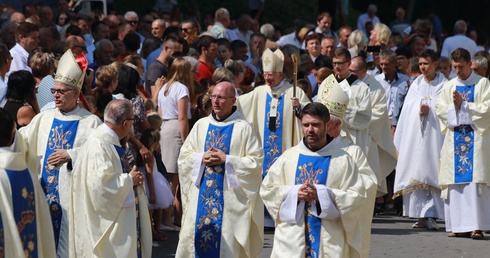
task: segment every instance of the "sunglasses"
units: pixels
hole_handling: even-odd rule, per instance
[[[137,21],[128,21],[126,22],[132,25],[135,25],[139,22]]]
[[[87,47],[85,46],[77,45],[73,45],[73,47],[77,47],[82,49],[83,50],[87,50]]]

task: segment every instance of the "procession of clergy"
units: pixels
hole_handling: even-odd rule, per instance
[[[263,247],[264,213],[275,228],[272,257],[368,257],[375,198],[388,192],[385,178],[396,168],[395,195],[403,195],[404,215],[419,219],[415,226],[436,229],[435,219],[445,219],[447,231],[454,237],[483,237],[482,230],[490,230],[490,159],[484,159],[484,149],[490,147],[490,87],[488,79],[475,74],[470,69],[470,54],[460,47],[450,55],[457,78],[448,81],[437,70],[437,55],[431,50],[426,50],[418,59],[422,74],[411,84],[403,105],[394,137],[392,136],[386,92],[391,92],[366,73],[359,77],[349,71],[351,57],[348,49],[338,48],[333,57],[334,73],[325,79],[319,88],[317,102],[311,104],[303,91],[285,80],[282,73],[285,56],[280,50],[266,50],[262,57],[265,85],[236,99],[233,85],[227,82],[217,83],[212,94],[212,114],[196,123],[182,147],[178,162],[184,215],[176,257],[258,257]],[[141,173],[129,167],[122,157],[125,145],[120,143],[130,132],[134,118],[131,103],[125,100],[112,100],[105,109],[103,122],[76,103],[86,71],[69,49],[60,60],[53,87],[57,92],[76,91],[76,97],[55,99],[57,108],[38,114],[29,125],[16,132],[15,122],[6,111],[0,108],[0,257],[151,257],[151,227]],[[364,59],[354,58],[361,70],[366,70]]]

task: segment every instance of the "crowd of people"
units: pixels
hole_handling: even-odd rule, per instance
[[[292,30],[282,35],[279,25],[259,22],[264,9],[262,0],[251,6],[251,13],[235,14],[235,21],[226,8],[217,8],[212,22],[202,23],[193,17],[183,18],[172,13],[173,1],[140,15],[132,11],[104,15],[99,11],[74,11],[72,1],[59,0],[55,16],[50,6],[27,4],[21,12],[0,4],[0,257],[151,257],[152,249],[169,238],[164,231],[180,231],[176,257],[256,257],[263,251],[264,227],[276,227],[271,257],[369,257],[372,217],[394,207],[401,216],[418,219],[411,227],[440,230],[436,220],[443,220],[450,237],[484,238],[484,231],[490,230],[490,166],[483,155],[490,137],[490,95],[488,38],[485,33],[472,33],[463,19],[455,22],[452,37],[444,35],[439,18],[433,13],[412,23],[406,20],[404,8],[396,8],[394,22],[384,23],[376,16],[377,8],[373,4],[357,19],[357,28],[349,27],[341,16],[338,28],[333,28],[334,14],[320,11],[314,25],[295,18]]]

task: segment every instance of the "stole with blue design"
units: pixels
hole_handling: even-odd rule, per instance
[[[471,125],[461,125],[454,128],[454,166],[455,170],[454,177],[455,183],[469,183],[473,181],[473,162],[474,140],[474,131]],[[462,95],[463,100],[469,103],[474,101],[475,85],[470,85],[466,86],[456,86],[456,91]]]
[[[264,122],[264,138],[263,142],[264,154],[264,161],[263,166],[262,177],[266,176],[268,171],[275,161],[279,158],[282,153],[282,136],[283,126],[282,124],[284,104],[284,95],[282,95],[278,98],[277,107],[275,106],[271,107],[272,97],[268,92],[266,100],[266,106]],[[271,108],[276,109],[277,115],[275,119],[270,118]]]
[[[60,203],[59,190],[59,181],[60,165],[56,166],[48,164],[48,157],[57,150],[63,149],[65,150],[73,148],[74,142],[75,140],[79,122],[78,120],[70,121],[63,121],[55,118],[53,121],[46,148],[42,169],[41,185],[45,193],[51,216],[53,226],[53,230],[55,238],[55,246],[58,247],[62,218],[62,211]],[[68,184],[70,182],[64,182]]]
[[[295,181],[295,185],[301,185],[305,183],[325,185],[327,179],[331,156],[311,156],[300,154],[298,160]],[[315,258],[319,256],[321,241],[321,226],[322,224],[321,219],[313,215],[312,212],[310,203],[306,203],[305,208],[305,233],[306,253],[306,257],[310,257]]]
[[[195,233],[194,237],[195,243],[195,257],[220,257],[220,247],[222,226],[222,222],[224,207],[224,198],[223,193],[225,164],[211,167],[206,166],[204,170],[199,189],[198,207],[196,212]],[[217,126],[209,123],[204,149],[204,153],[214,147],[214,148],[223,151],[227,156],[229,153],[234,124],[223,126]]]
[[[11,188],[13,208],[13,216],[16,222],[24,252],[27,256],[25,257],[38,257],[38,251],[36,211],[35,194],[33,182],[30,173],[27,169],[20,171],[6,170],[6,172],[10,182]],[[3,236],[0,237],[3,241]]]

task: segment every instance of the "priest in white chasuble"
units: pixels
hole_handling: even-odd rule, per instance
[[[365,156],[358,146],[349,143],[339,135],[333,137],[326,133],[335,131],[339,134],[341,122],[330,123],[330,115],[328,110],[322,103],[310,103],[301,112],[303,129],[305,137],[298,145],[288,150],[276,161],[263,181],[260,193],[265,205],[276,222],[273,248],[271,257],[368,257],[369,249],[369,243],[364,240],[370,233],[370,228],[376,188],[376,177],[369,167]],[[350,148],[349,152],[345,151]]]
[[[0,108],[0,256],[8,258],[25,257],[55,257],[54,240],[50,216],[43,192],[39,183],[36,175],[29,170],[21,153],[12,152],[11,145],[15,132],[16,124],[10,114],[2,108]]]
[[[72,258],[81,257],[107,257],[150,258],[152,251],[152,232],[146,197],[143,187],[144,178],[141,172],[137,171],[135,166],[131,169],[124,157],[124,150],[120,143],[123,138],[127,137],[132,128],[132,123],[134,116],[132,105],[129,100],[112,100],[104,110],[104,123],[92,132],[91,136],[79,151],[79,156],[76,161],[71,179],[71,187],[72,191],[69,214],[70,220],[70,253],[68,257]]]
[[[351,62],[350,52],[344,48],[337,48],[333,56],[334,73],[325,79],[321,84],[319,88],[317,102],[325,104],[327,100],[326,100],[333,83],[338,83],[347,94],[349,97],[349,102],[343,120],[343,130],[342,135],[349,139],[363,150],[365,155],[368,155],[368,149],[371,139],[369,135],[369,126],[371,121],[372,109],[369,87],[356,76],[349,71],[349,66]]]
[[[25,153],[28,167],[37,174],[41,182],[51,214],[56,248],[58,257],[68,257],[68,219],[67,215],[70,195],[70,173],[77,156],[77,150],[89,136],[89,129],[97,127],[101,122],[97,117],[78,105],[77,101],[81,93],[81,88],[83,84],[87,62],[82,53],[79,57],[74,57],[69,49],[60,59],[55,77],[55,82],[51,90],[56,108],[41,113],[35,116],[28,126],[23,127],[19,132],[19,149]]]
[[[490,83],[488,79],[475,74],[471,69],[471,57],[467,50],[458,47],[451,55],[451,61],[457,76],[444,85],[436,106],[436,112],[440,120],[441,131],[445,134],[441,155],[438,178],[442,191],[441,195],[445,202],[445,216],[446,230],[452,233],[448,236],[461,236],[470,235],[475,239],[483,239],[482,230],[490,230],[490,177],[490,160],[488,156],[490,149]]]
[[[353,73],[369,87],[372,107],[371,120],[369,126],[369,134],[371,138],[368,149],[369,149],[367,156],[370,166],[377,177],[379,188],[378,186],[377,196],[382,196],[387,193],[386,177],[393,171],[397,163],[397,156],[390,125],[387,108],[385,91],[381,84],[371,75],[367,73],[367,65],[365,60],[362,56],[353,57],[349,69]]]
[[[264,163],[262,175],[265,176],[270,167],[279,156],[286,150],[299,143],[302,137],[302,132],[300,122],[297,116],[302,108],[309,102],[308,98],[304,92],[298,87],[294,88],[292,84],[288,83],[283,74],[284,56],[281,50],[272,51],[268,49],[262,54],[262,63],[266,85],[258,86],[253,91],[239,97],[236,104],[240,113],[244,115],[246,120],[252,125],[254,132],[258,132],[263,147]]]
[[[211,95],[213,111],[211,115],[198,121],[191,131],[183,146],[178,160],[183,206],[183,218],[176,255],[181,258],[198,257],[222,258],[241,257],[258,257],[263,247],[264,208],[258,193],[260,189],[263,157],[260,141],[250,125],[233,105],[236,99],[233,85],[227,82],[223,82],[216,85]]]
[[[395,197],[403,195],[403,215],[419,219],[412,227],[417,228],[425,228],[435,230],[440,229],[434,219],[444,219],[444,206],[440,194],[440,189],[437,177],[441,150],[445,135],[441,134],[439,119],[435,111],[435,106],[447,80],[443,74],[436,71],[438,64],[438,58],[435,51],[429,49],[422,52],[419,57],[419,65],[422,75],[418,76],[411,85],[404,102],[395,133],[395,144],[399,152],[394,187]]]

